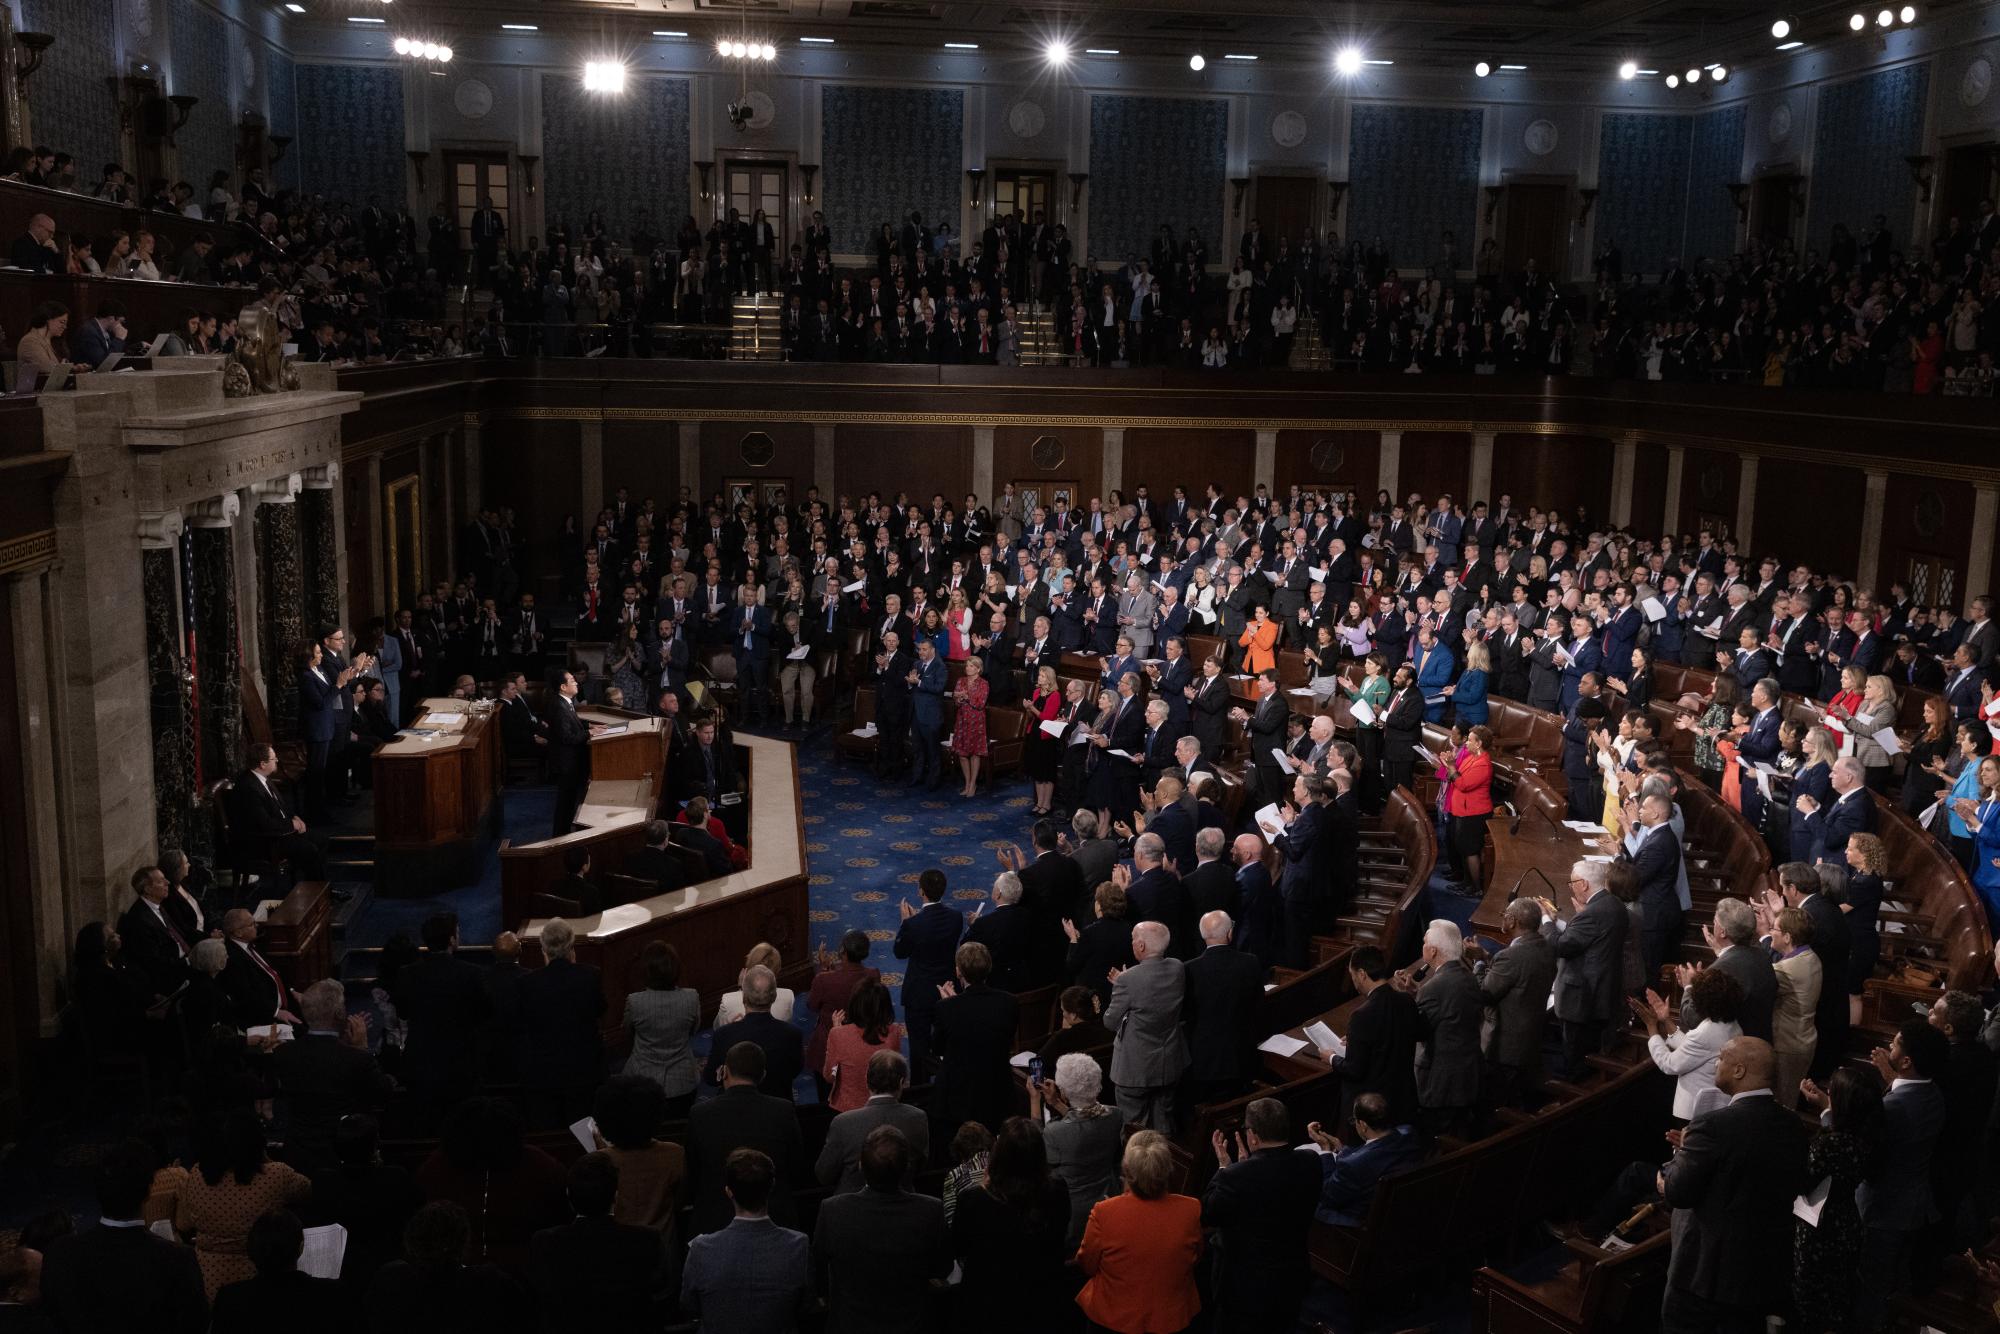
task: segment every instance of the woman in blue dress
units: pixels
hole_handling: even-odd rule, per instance
[[[1973,840],[1972,878],[1996,935],[2000,935],[2000,756],[1989,755],[1980,760],[1978,771],[1979,794],[1976,800],[1968,798],[1958,801],[1956,812],[1971,832]]]

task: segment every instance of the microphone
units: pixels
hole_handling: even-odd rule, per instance
[[[1538,867],[1529,867],[1518,877],[1509,897],[1510,903],[1521,896],[1521,887],[1530,876],[1540,881],[1546,890],[1549,901],[1555,905],[1558,901],[1556,887]]]

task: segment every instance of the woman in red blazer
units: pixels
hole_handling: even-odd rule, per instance
[[[1454,877],[1477,889],[1481,879],[1480,865],[1487,822],[1493,812],[1491,745],[1494,737],[1489,727],[1477,724],[1466,733],[1464,750],[1454,759],[1447,759],[1443,765],[1450,783],[1448,814],[1448,849]]]
[[[1122,1168],[1126,1192],[1096,1204],[1090,1215],[1074,1262],[1088,1278],[1075,1300],[1092,1323],[1120,1334],[1175,1334],[1191,1325],[1201,1308],[1193,1272],[1202,1250],[1200,1200],[1168,1192],[1172,1163],[1167,1138],[1154,1130],[1134,1134],[1123,1149]]]

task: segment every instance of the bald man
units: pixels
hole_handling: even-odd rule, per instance
[[[1684,1129],[1676,1154],[1661,1173],[1660,1188],[1668,1206],[1685,1212],[1673,1245],[1661,1320],[1663,1334],[1763,1329],[1766,1315],[1786,1307],[1792,1264],[1791,1201],[1813,1185],[1807,1166],[1808,1135],[1803,1123],[1772,1095],[1775,1055],[1768,1041],[1740,1036],[1726,1044],[1717,1060],[1716,1089],[1730,1099],[1727,1105],[1697,1117]]]
[[[1205,912],[1198,924],[1204,951],[1185,965],[1185,996],[1182,1016],[1187,1028],[1190,1056],[1182,1092],[1184,1106],[1224,1101],[1246,1092],[1262,1063],[1256,1047],[1265,1035],[1260,1030],[1259,1010],[1267,968],[1253,955],[1231,945],[1235,925],[1226,911]]]
[[[1231,860],[1234,864],[1238,903],[1240,908],[1238,947],[1254,955],[1267,967],[1275,963],[1280,950],[1283,926],[1282,904],[1264,862],[1265,844],[1257,834],[1245,833],[1237,837],[1231,848]]]
[[[292,995],[277,971],[256,947],[259,925],[250,911],[236,907],[223,914],[221,933],[228,942],[228,961],[216,982],[228,1004],[228,1012],[236,1026],[245,1028],[275,1023],[298,1024],[298,1020],[291,1010]]]

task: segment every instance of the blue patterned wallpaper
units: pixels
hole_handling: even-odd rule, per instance
[[[1349,167],[1349,237],[1367,243],[1382,237],[1399,268],[1420,268],[1434,261],[1441,249],[1443,230],[1453,231],[1459,257],[1476,253],[1483,118],[1482,110],[1358,104],[1352,108]]]
[[[1724,186],[1741,179],[1746,113],[1745,107],[1740,104],[1693,117],[1683,249],[1690,260],[1703,256],[1719,260],[1735,252],[1736,207]]]
[[[1610,238],[1622,253],[1624,270],[1629,274],[1661,272],[1665,257],[1680,257],[1688,199],[1688,176],[1694,118],[1687,115],[1655,113],[1604,113],[1601,124],[1596,215],[1597,245]]]
[[[303,64],[296,67],[297,139],[287,156],[296,156],[303,190],[361,205],[373,194],[385,208],[401,203],[405,197],[405,150],[402,70],[397,66]]]
[[[122,159],[116,109],[108,80],[117,73],[110,36],[114,29],[113,0],[22,0],[22,30],[49,33],[57,39],[29,84],[29,107],[36,141],[76,154],[79,181],[94,188],[104,164]]]
[[[210,178],[216,170],[229,171],[235,189],[232,94],[229,66],[227,24],[220,15],[193,0],[170,0],[166,31],[172,46],[170,93],[199,97],[186,125],[176,133],[180,177],[195,187],[197,199],[205,205]]]
[[[546,73],[542,77],[543,152],[541,171],[548,225],[567,218],[574,237],[591,211],[602,211],[611,236],[622,242],[632,231],[641,207],[649,212],[654,233],[672,237],[688,212],[690,84],[685,80],[637,76],[622,98],[584,92],[579,77]]]
[[[299,187],[302,146],[296,142],[297,120],[297,79],[295,65],[290,56],[272,47],[265,47],[268,133],[275,136],[291,136],[296,140],[287,150],[285,155],[266,176],[276,188],[295,188]]]
[[[1906,249],[1910,239],[1910,217],[1915,188],[1904,157],[1921,151],[1930,66],[1921,63],[1887,70],[1820,89],[1806,243],[1824,255],[1834,223],[1842,221],[1858,240],[1875,214],[1885,214],[1897,247]]]
[[[830,85],[822,87],[822,201],[837,253],[871,253],[881,222],[898,222],[914,210],[921,213],[928,226],[948,218],[955,231],[959,225],[964,184],[963,167],[964,93],[956,89],[915,89]]]
[[[1176,237],[1184,240],[1191,229],[1200,232],[1212,261],[1226,264],[1236,239],[1225,236],[1224,192],[1227,176],[1227,104],[1219,99],[1132,97],[1099,94],[1090,98],[1090,180],[1088,184],[1088,249],[1097,260],[1110,262],[1147,254],[1161,224],[1171,225]]]

